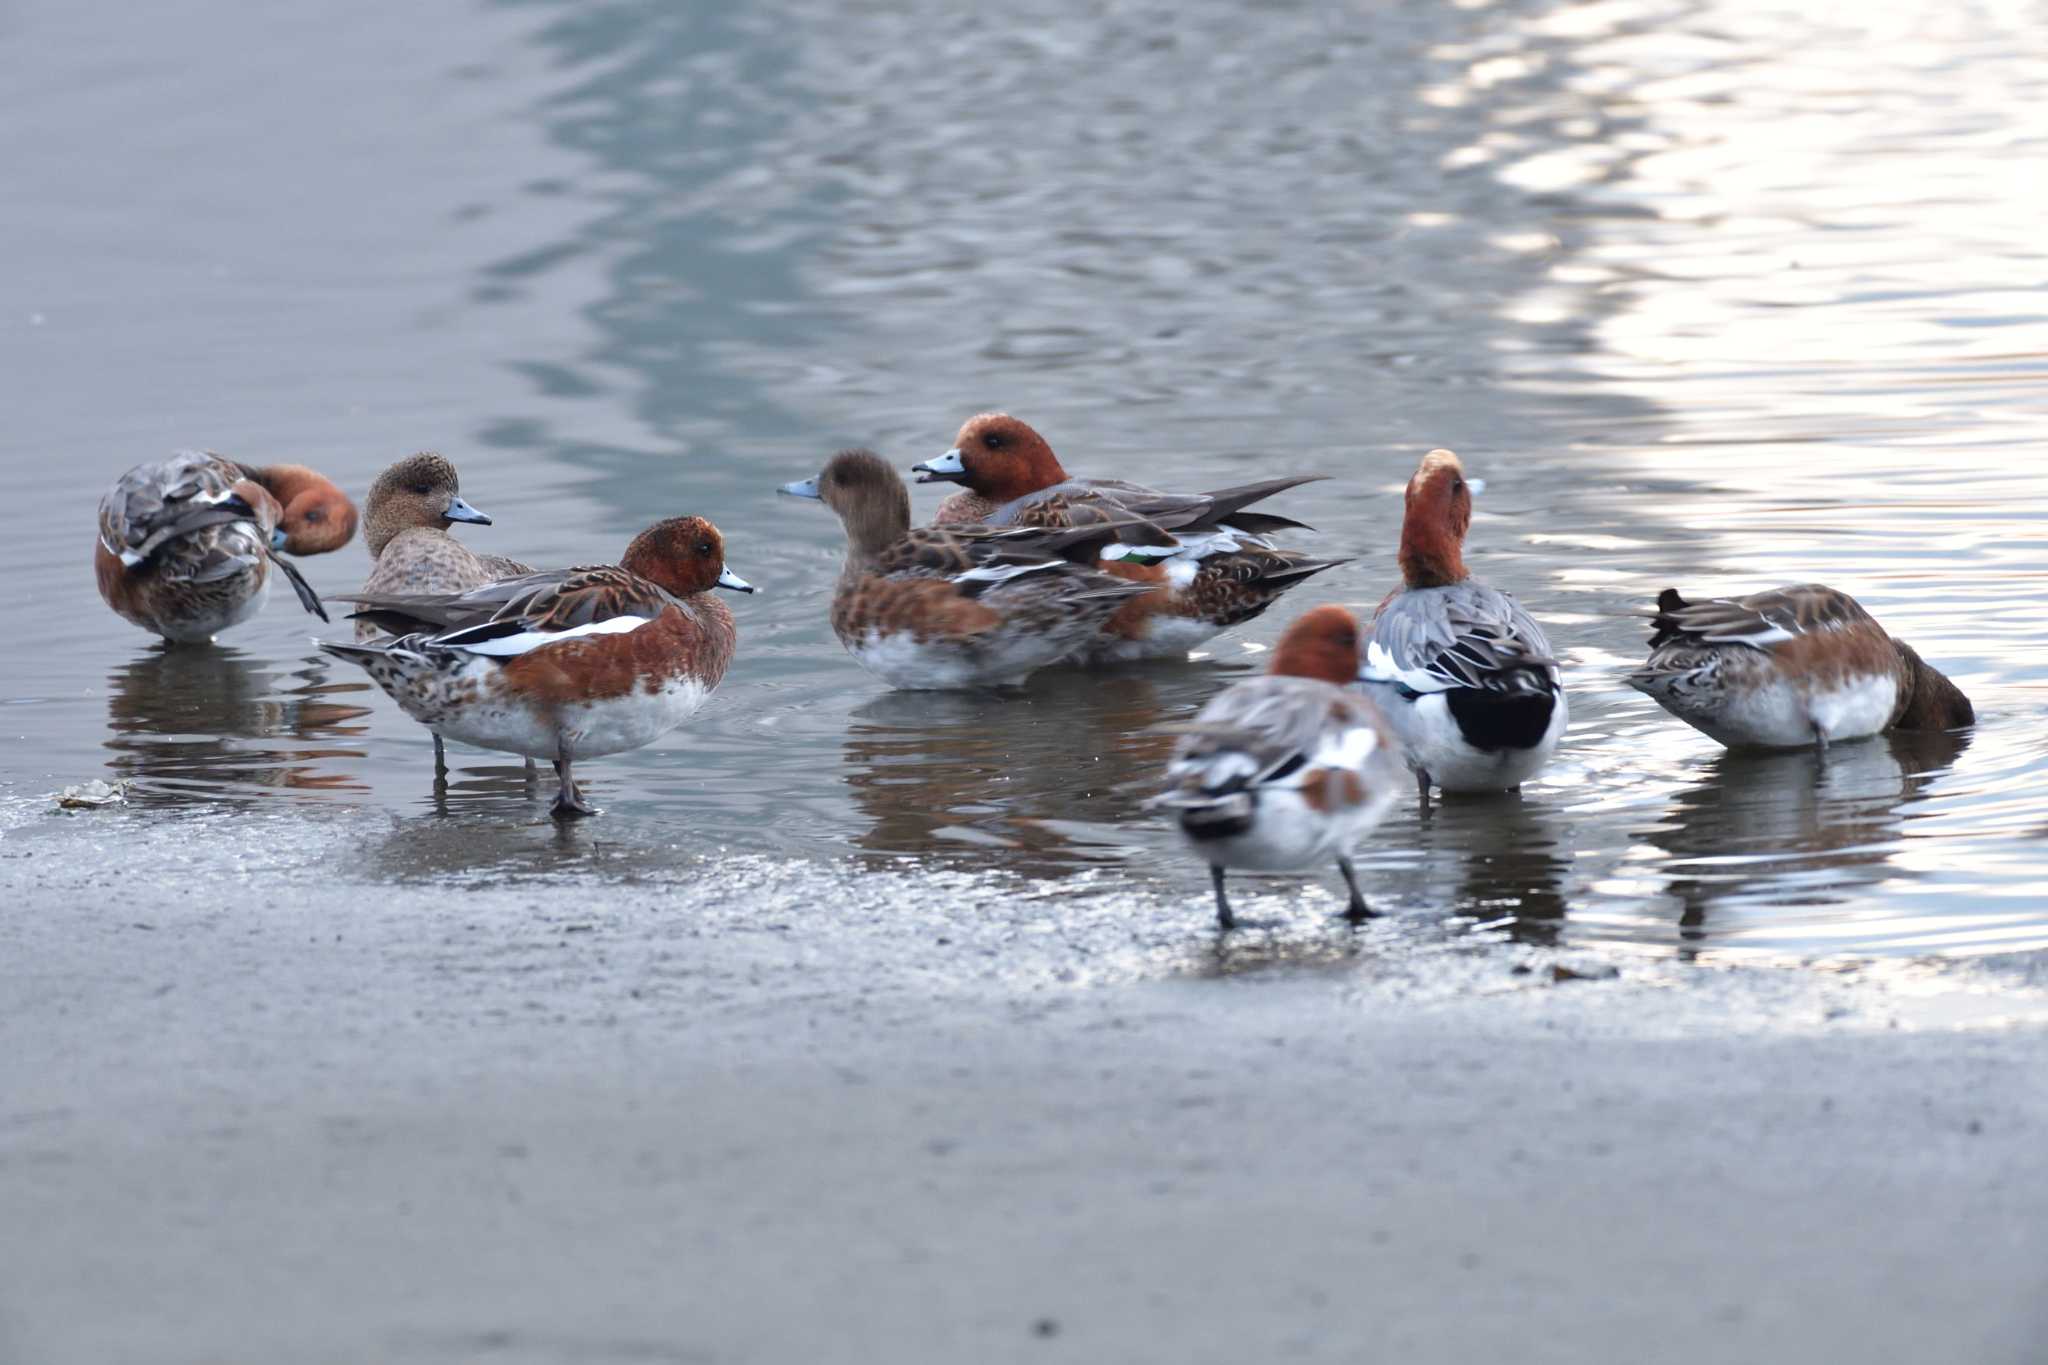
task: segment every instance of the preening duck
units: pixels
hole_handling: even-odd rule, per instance
[[[121,617],[174,643],[201,643],[256,614],[266,599],[272,565],[285,574],[304,608],[326,619],[317,596],[281,553],[318,553],[337,548],[354,533],[355,509],[330,481],[299,465],[252,470],[209,452],[183,451],[164,461],[136,466],[117,479],[101,500],[95,555],[96,580],[102,598]],[[264,478],[289,495],[293,530],[287,529],[286,509]]]

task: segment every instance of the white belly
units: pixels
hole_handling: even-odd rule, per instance
[[[1716,695],[1713,706],[1692,705],[1673,712],[1728,747],[1797,748],[1813,745],[1820,735],[1831,741],[1859,738],[1881,732],[1889,721],[1897,698],[1897,682],[1889,676],[1870,676],[1854,680],[1838,688],[1810,692],[1792,680],[1774,674],[1763,685],[1731,688]]]
[[[1365,683],[1365,689],[1402,742],[1410,769],[1426,772],[1434,785],[1445,792],[1499,792],[1517,788],[1543,768],[1555,751],[1568,723],[1568,705],[1563,692],[1558,694],[1547,729],[1539,743],[1527,749],[1480,750],[1465,740],[1443,694],[1427,693],[1405,700],[1391,684]]]
[[[711,690],[694,680],[670,680],[652,693],[638,687],[623,696],[596,701],[569,703],[551,708],[532,705],[488,686],[497,665],[481,658],[461,670],[463,682],[475,675],[484,685],[479,700],[448,708],[432,718],[415,715],[445,738],[478,747],[552,760],[565,748],[572,758],[599,757],[645,746],[683,723],[700,708]]]
[[[1219,839],[1193,839],[1182,829],[1183,838],[1198,855],[1215,866],[1252,871],[1285,872],[1311,870],[1345,855],[1378,824],[1395,797],[1391,791],[1363,805],[1326,813],[1311,808],[1294,789],[1278,788],[1260,791],[1251,828],[1244,833]]]

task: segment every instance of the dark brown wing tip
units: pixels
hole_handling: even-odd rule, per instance
[[[271,552],[269,558],[286,576],[303,608],[315,615],[324,622],[332,622],[321,603],[321,599],[293,564],[279,554]]]

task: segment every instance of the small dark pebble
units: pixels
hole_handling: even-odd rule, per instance
[[[1058,1335],[1061,1329],[1057,1320],[1049,1317],[1045,1317],[1036,1320],[1032,1325],[1032,1332],[1034,1336],[1043,1339],[1049,1339]]]
[[[1974,1136],[1979,1135],[1983,1132],[1983,1125],[1980,1120],[1972,1119],[1966,1126],[1966,1132],[1970,1135]]]
[[[1517,963],[1511,967],[1510,973],[1514,975],[1527,975],[1532,974],[1533,969],[1528,963]]]

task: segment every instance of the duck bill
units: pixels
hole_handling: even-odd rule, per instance
[[[281,526],[273,529],[270,536],[270,547],[273,552],[282,552],[286,550],[288,542],[288,535]]]
[[[1483,494],[1487,486],[1487,481],[1483,478],[1471,477],[1467,476],[1465,483],[1471,496],[1477,497]]]
[[[715,586],[723,589],[750,594],[757,592],[756,588],[735,574],[729,569],[722,569]]]
[[[813,500],[822,500],[817,477],[779,485],[778,491],[784,495]]]
[[[918,476],[916,482],[921,483],[944,482],[965,483],[968,477],[962,453],[957,447],[940,456],[913,466],[911,471]]]
[[[443,514],[449,521],[488,525],[493,525],[492,518],[468,503],[458,496],[453,496]]]

